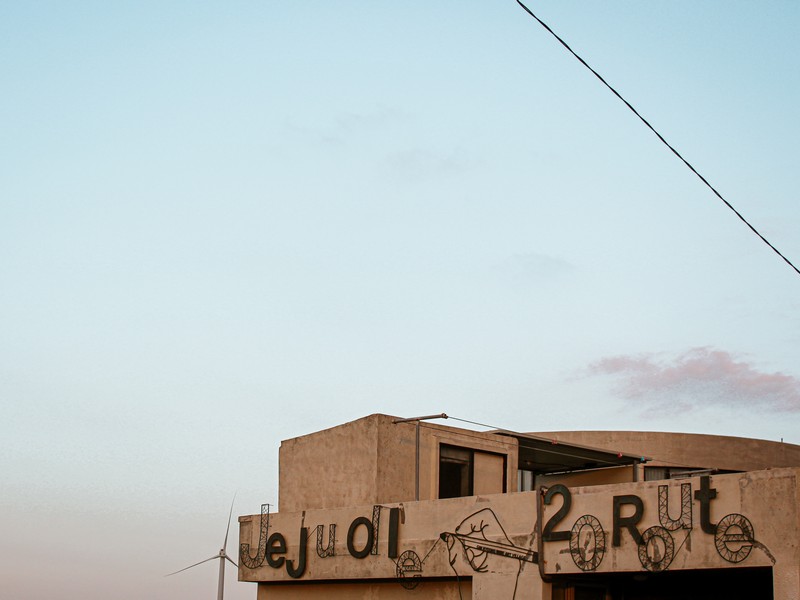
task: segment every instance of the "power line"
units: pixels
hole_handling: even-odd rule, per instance
[[[770,242],[733,207],[731,203],[727,200],[670,144],[666,140],[640,113],[595,70],[543,21],[519,0],[516,0],[519,5],[557,40],[568,51],[596,77],[644,123],[672,153],[676,156],[744,223],[755,234],[793,269],[800,276],[800,270]]]

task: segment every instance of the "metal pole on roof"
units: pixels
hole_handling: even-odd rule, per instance
[[[410,422],[415,422],[415,501],[419,501],[420,497],[420,421],[438,419],[446,419],[449,417],[445,413],[409,418],[397,419],[393,421],[394,424]]]
[[[420,479],[419,475],[420,467],[420,421],[418,420],[415,424],[415,501],[419,501],[420,493]]]

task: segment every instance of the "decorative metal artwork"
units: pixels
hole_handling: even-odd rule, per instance
[[[640,562],[645,569],[652,572],[658,572],[666,570],[669,566],[674,558],[675,548],[674,541],[669,531],[665,528],[661,526],[653,526],[644,531],[642,535],[642,542],[638,547],[638,554]]]
[[[463,557],[473,571],[483,573],[490,570],[490,557],[495,556],[518,561],[518,568],[512,598],[516,597],[519,578],[525,563],[538,563],[538,553],[529,548],[522,547],[514,544],[510,539],[494,511],[489,508],[484,508],[466,517],[453,532],[442,532],[439,537],[447,542],[450,565],[456,573],[455,564],[457,556],[454,550],[457,541],[461,547]]]
[[[680,483],[680,515],[673,519],[669,509],[669,494],[676,486],[658,485],[658,524],[640,532],[639,524],[645,514],[643,498],[633,494],[612,496],[612,526],[608,532],[597,517],[588,514],[577,518],[570,530],[556,529],[567,516],[572,505],[572,491],[562,484],[552,486],[543,498],[545,505],[551,505],[556,495],[562,497],[561,505],[544,525],[542,542],[569,541],[569,555],[577,567],[584,572],[596,572],[608,549],[609,535],[615,547],[622,546],[623,533],[629,535],[636,547],[639,560],[646,571],[659,572],[667,570],[684,544],[677,549],[672,532],[684,529],[687,542],[692,534],[694,501],[699,502],[700,530],[713,535],[716,550],[723,559],[731,563],[739,563],[748,558],[754,547],[761,549],[774,564],[775,560],[768,548],[756,540],[752,523],[743,514],[728,514],[715,525],[710,520],[710,505],[718,495],[708,476],[702,476],[698,490],[693,493],[691,483]],[[382,508],[389,510],[387,556],[394,564],[398,582],[407,590],[417,589],[422,583],[423,565],[439,542],[446,542],[449,563],[457,579],[459,575],[456,565],[459,553],[474,573],[493,572],[499,566],[492,557],[515,560],[519,564],[511,598],[516,596],[520,575],[526,563],[539,563],[540,556],[531,548],[518,545],[511,541],[495,512],[487,507],[470,514],[452,531],[442,533],[422,560],[414,550],[399,552],[400,526],[403,521],[403,507],[374,505],[371,517],[357,516],[349,525],[346,542],[349,555],[357,559],[378,555]],[[298,557],[288,558],[286,537],[280,532],[270,533],[270,504],[262,504],[258,545],[255,555],[251,555],[249,543],[240,543],[240,564],[249,569],[257,569],[266,563],[273,568],[285,567],[289,576],[296,579],[303,577],[306,569],[306,549],[310,529],[301,523]],[[335,556],[338,526],[331,522],[325,546],[325,524],[315,525],[317,556],[322,559]]]
[[[659,521],[662,526],[669,531],[674,531],[681,528],[691,530],[693,526],[692,515],[692,501],[691,484],[684,482],[681,486],[681,511],[678,519],[672,519],[669,514],[669,485],[658,485],[658,501]]]
[[[240,563],[250,569],[255,569],[261,566],[264,562],[266,554],[266,545],[268,537],[270,514],[270,504],[262,504],[261,508],[259,538],[257,552],[254,557],[250,555],[250,543],[240,543]]]
[[[326,558],[335,555],[336,528],[336,524],[329,524],[328,535],[328,542],[326,547],[323,547],[323,541],[324,525],[321,524],[316,527],[316,547],[317,555],[321,558]]]
[[[583,571],[594,571],[602,561],[606,550],[606,537],[599,520],[592,515],[584,515],[577,519],[571,530],[569,541],[570,553],[575,564]]]
[[[373,505],[372,528],[374,532],[374,540],[372,545],[371,554],[376,556],[378,553],[378,549],[380,526],[381,509],[381,505]]]
[[[718,493],[712,486],[710,476],[700,476],[699,489],[693,492],[691,483],[680,483],[680,515],[676,518],[671,517],[669,509],[669,494],[676,486],[658,485],[658,519],[660,524],[640,532],[639,524],[645,513],[643,499],[635,494],[616,495],[612,497],[611,545],[620,548],[626,535],[636,544],[639,561],[645,570],[655,572],[668,570],[676,554],[690,540],[695,528],[693,517],[694,501],[699,504],[700,530],[713,536],[715,547],[720,556],[728,562],[737,563],[745,560],[754,548],[761,549],[774,564],[775,560],[768,548],[756,539],[751,522],[742,514],[729,514],[716,524],[711,521],[711,506]],[[599,566],[607,549],[606,541],[608,534],[598,519],[590,515],[584,515],[575,521],[571,531],[556,529],[567,516],[572,504],[572,493],[566,486],[559,484],[551,487],[543,497],[543,505],[550,505],[557,494],[562,497],[561,508],[550,516],[543,531],[543,543],[569,539],[569,552],[576,565],[583,571],[594,571]],[[685,531],[684,540],[677,549],[672,532]]]
[[[732,563],[737,563],[746,559],[752,550],[755,540],[754,530],[750,521],[744,516],[740,514],[729,514],[718,522],[714,537],[716,549],[723,559]]]
[[[408,590],[412,590],[418,587],[421,582],[422,562],[416,552],[412,550],[405,550],[398,558],[396,562],[396,574],[398,581],[402,587]]]

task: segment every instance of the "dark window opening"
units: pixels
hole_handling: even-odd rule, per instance
[[[673,479],[681,479],[704,475],[732,473],[736,471],[716,469],[663,467],[656,467],[646,466],[644,470],[644,477],[645,481]]]
[[[474,452],[469,449],[441,444],[440,448],[439,471],[439,498],[451,498],[469,496],[473,494],[473,470]]]

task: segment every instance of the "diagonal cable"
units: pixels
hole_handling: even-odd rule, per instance
[[[596,71],[544,22],[525,5],[520,0],[516,0],[519,5],[545,29],[568,51],[596,77],[644,123],[673,154],[677,157],[750,229],[754,233],[796,272],[800,275],[800,270],[743,217],[740,213],[670,144],[665,139],[649,122]]]

